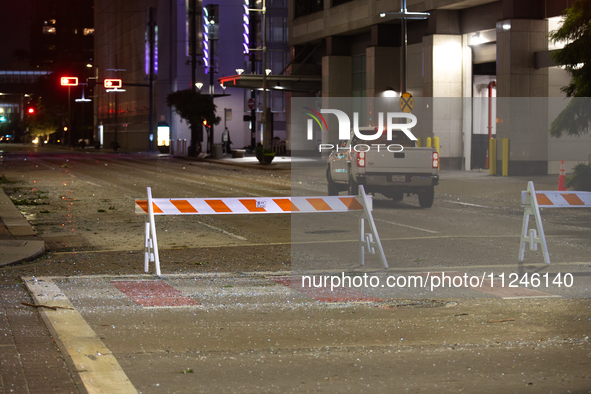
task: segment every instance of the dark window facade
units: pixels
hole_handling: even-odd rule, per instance
[[[295,18],[307,15],[324,10],[324,0],[297,0],[294,2],[295,10],[294,8]]]

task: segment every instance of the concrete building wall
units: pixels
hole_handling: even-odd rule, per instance
[[[431,108],[412,111],[422,115],[415,134],[422,137],[435,136],[440,138],[442,168],[470,168],[472,161],[473,137],[488,134],[488,98],[488,90],[477,87],[496,80],[494,93],[498,98],[493,109],[493,132],[498,139],[497,162],[502,159],[501,140],[509,138],[509,175],[544,174],[557,172],[560,157],[569,155],[573,161],[588,160],[588,137],[553,139],[548,134],[549,122],[555,114],[549,107],[548,97],[564,97],[560,90],[571,78],[558,68],[536,68],[535,53],[548,50],[549,18],[559,15],[567,5],[564,1],[550,0],[544,3],[534,0],[510,0],[469,2],[457,0],[436,1],[408,0],[408,11],[429,11],[428,21],[409,21],[407,56],[407,90],[416,98],[437,98],[430,102]],[[376,2],[355,0],[333,7],[328,0],[324,2],[324,10],[290,20],[290,45],[303,45],[319,42],[339,43],[337,55],[350,56],[357,53],[361,35],[372,34],[366,49],[366,97],[379,97],[387,85],[400,92],[400,75],[401,54],[398,21],[380,17],[380,12],[399,12],[400,2],[387,0]],[[344,97],[348,91],[347,68],[329,53],[322,62],[323,84],[322,97]],[[483,46],[471,41],[476,37],[482,39]],[[390,34],[390,40],[383,39],[386,32]],[[327,44],[327,52],[336,47]]]
[[[187,146],[191,138],[189,127],[166,103],[166,96],[173,91],[191,88],[191,57],[187,54],[186,0],[155,0],[147,1],[131,0],[97,0],[95,6],[95,17],[98,25],[95,31],[95,51],[100,80],[107,78],[123,78],[124,84],[147,85],[149,80],[145,71],[146,55],[146,38],[147,9],[153,6],[156,10],[156,21],[158,28],[158,72],[154,82],[154,116],[153,122],[154,141],[158,122],[170,125],[171,139],[187,140]],[[245,58],[242,45],[243,40],[242,31],[243,8],[241,2],[227,2],[203,1],[203,6],[210,4],[220,4],[220,27],[218,61],[212,84],[214,95],[229,95],[213,99],[217,109],[217,116],[222,118],[221,124],[214,126],[213,143],[221,143],[221,136],[225,126],[229,129],[233,148],[241,148],[250,144],[250,135],[249,123],[242,120],[245,113],[245,89],[228,88],[224,91],[217,81],[220,76],[236,74],[236,68],[245,68]],[[144,86],[125,86],[126,91],[119,93],[106,93],[104,89],[99,89],[99,120],[104,126],[104,145],[108,148],[115,137],[115,112],[117,107],[117,140],[126,150],[147,150],[149,146],[149,89]],[[210,75],[205,73],[203,66],[197,65],[196,81],[204,84],[201,90],[202,94],[210,94]],[[203,148],[207,148],[207,136],[204,132]],[[231,116],[226,119],[224,109],[230,109]],[[284,121],[279,115],[275,120]],[[108,71],[108,69],[120,69],[120,71]]]

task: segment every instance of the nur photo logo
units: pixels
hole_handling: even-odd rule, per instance
[[[321,131],[328,131],[328,126],[326,121],[322,114],[332,114],[336,116],[338,121],[338,140],[348,140],[352,137],[365,141],[374,141],[380,139],[385,131],[388,141],[393,140],[393,131],[398,130],[402,131],[410,141],[417,141],[417,137],[409,130],[417,124],[417,120],[416,116],[410,113],[396,112],[378,113],[378,125],[385,125],[385,129],[382,127],[375,127],[375,134],[365,134],[360,132],[358,111],[353,113],[353,123],[345,112],[337,109],[322,109],[318,112],[308,107],[303,107],[306,111],[303,113],[311,117],[307,121],[307,140],[314,140],[314,121],[317,123]],[[319,150],[335,148],[334,144],[319,144]],[[354,146],[349,149],[358,150]],[[353,135],[350,134],[352,129]],[[362,144],[364,147],[368,145]]]

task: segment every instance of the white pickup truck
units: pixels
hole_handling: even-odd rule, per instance
[[[386,140],[386,132],[378,139],[370,141],[360,140],[352,131],[350,140],[344,140],[339,143],[338,149],[333,150],[329,157],[326,175],[328,183],[328,195],[337,195],[341,191],[347,191],[349,195],[358,195],[358,185],[362,183],[367,193],[380,193],[396,201],[402,201],[404,193],[418,194],[419,203],[422,208],[431,208],[434,198],[434,188],[438,183],[439,156],[436,148],[418,147],[401,131],[393,131],[391,140]],[[359,132],[364,135],[375,135],[377,129],[373,127],[360,127]]]

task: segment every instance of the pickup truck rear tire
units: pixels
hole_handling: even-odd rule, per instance
[[[339,193],[340,189],[338,185],[336,183],[329,179],[328,182],[328,195],[331,196],[337,196]]]
[[[434,200],[434,188],[435,187],[431,186],[424,192],[422,192],[418,194],[420,207],[423,208],[428,208],[432,207]]]
[[[340,186],[331,179],[330,172],[330,168],[329,170],[328,168],[326,173],[328,194],[330,196],[337,196],[342,189],[342,187]]]

